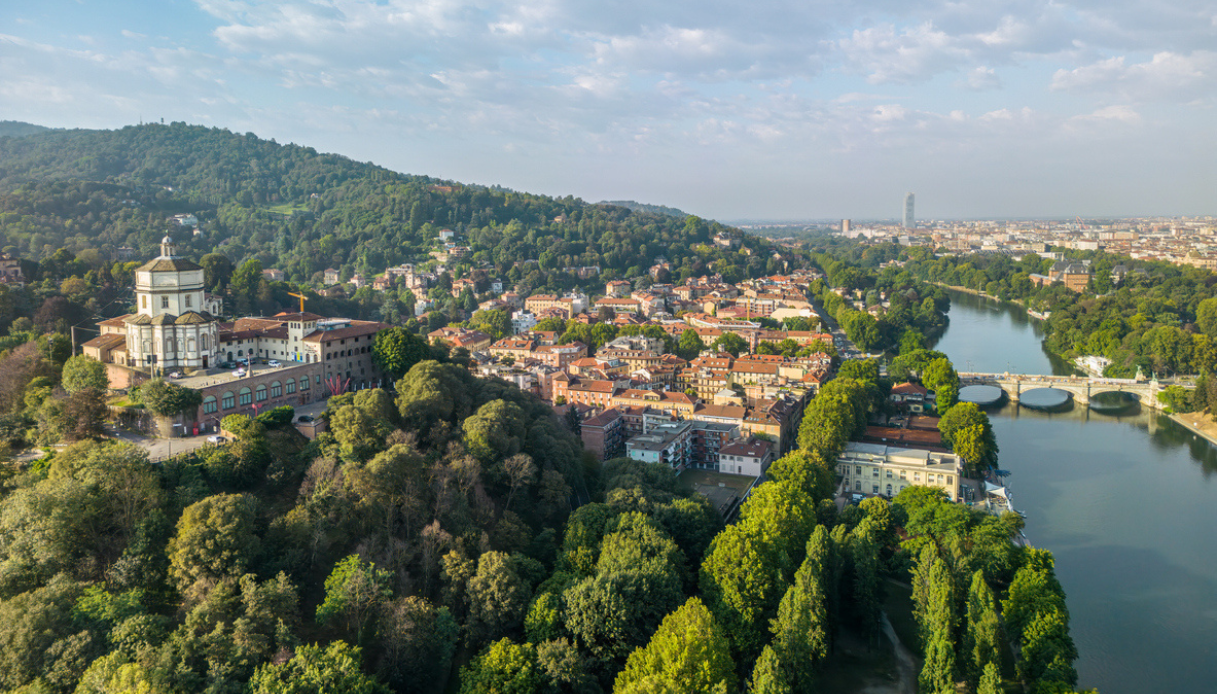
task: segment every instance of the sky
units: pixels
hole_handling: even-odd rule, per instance
[[[280,0],[14,0],[0,5],[0,118],[56,127],[113,128],[160,119],[219,127],[314,147],[398,171],[592,201],[632,199],[722,220],[896,219],[907,191],[916,193],[918,219],[1217,214],[1217,2],[1196,0],[885,0],[861,3],[818,0],[598,0]]]

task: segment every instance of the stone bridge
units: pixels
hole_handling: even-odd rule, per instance
[[[984,385],[997,387],[1004,391],[1012,402],[1018,402],[1023,392],[1046,388],[1068,392],[1076,403],[1089,404],[1092,396],[1108,392],[1118,392],[1129,393],[1137,397],[1143,407],[1158,409],[1163,407],[1157,396],[1164,386],[1155,379],[1147,381],[1069,376],[1051,376],[1002,373],[960,373],[960,387]],[[1194,387],[1181,383],[1185,387]]]

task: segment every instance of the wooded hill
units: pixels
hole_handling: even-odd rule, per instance
[[[114,131],[54,130],[0,139],[0,246],[37,262],[63,247],[74,253],[93,248],[111,260],[119,247],[132,247],[140,259],[152,256],[172,214],[189,212],[199,217],[203,234],[180,233],[184,253],[198,257],[218,249],[236,265],[251,258],[284,271],[291,282],[308,282],[328,267],[371,275],[398,263],[426,260],[441,228],[453,229],[473,252],[468,262],[519,281],[535,271],[534,288],[552,284],[548,272],[572,266],[600,266],[604,278],[642,276],[657,256],[667,257],[675,279],[702,274],[710,263],[729,280],[783,269],[767,241],[746,237],[739,249],[715,249],[709,240],[724,227],[692,216],[679,218],[641,208],[633,210],[608,204],[590,204],[572,197],[556,198],[399,173],[368,163],[215,128],[174,123],[133,126]],[[553,278],[553,289],[568,280]],[[531,259],[538,264],[515,266]]]

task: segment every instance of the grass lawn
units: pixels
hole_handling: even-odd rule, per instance
[[[308,210],[307,204],[299,203],[287,203],[279,205],[271,206],[265,208],[271,213],[289,216],[299,212],[304,212]]]

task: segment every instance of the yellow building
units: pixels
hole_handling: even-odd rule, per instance
[[[941,488],[953,502],[960,499],[962,460],[956,455],[925,450],[890,447],[884,445],[850,442],[837,461],[838,472],[843,476],[846,490],[857,493],[878,494],[893,497],[906,487],[916,485]]]

